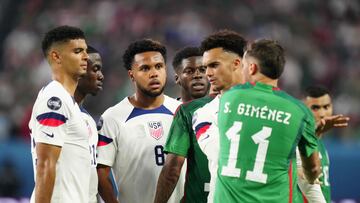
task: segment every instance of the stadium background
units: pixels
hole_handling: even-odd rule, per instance
[[[176,1],[154,0],[93,1],[79,0],[48,1],[44,0],[0,0],[0,7],[0,197],[29,198],[33,185],[33,174],[27,125],[33,103],[40,88],[50,80],[50,70],[42,54],[40,45],[43,33],[55,26],[66,24],[80,27],[85,31],[88,43],[100,50],[103,56],[105,80],[104,90],[96,97],[89,97],[85,105],[88,111],[97,119],[104,110],[132,92],[132,88],[122,63],[121,57],[126,46],[133,40],[146,37],[158,40],[165,44],[168,49],[168,83],[165,92],[174,97],[179,96],[179,89],[175,86],[171,61],[175,51],[187,45],[198,45],[203,37],[214,31],[225,28],[234,29],[252,40],[265,37],[276,39],[285,47],[287,55],[286,69],[281,81],[281,88],[298,97],[307,85],[320,83],[331,89],[335,111],[351,116],[350,128],[332,131],[325,138],[331,161],[330,175],[334,201],[341,202],[349,198],[360,202],[360,67],[360,2],[356,0],[273,0],[269,1],[253,0],[226,0],[194,1],[188,0]],[[18,201],[27,202],[26,198]]]

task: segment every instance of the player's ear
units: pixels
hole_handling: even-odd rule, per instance
[[[241,68],[242,64],[241,63],[241,59],[239,58],[235,58],[234,63],[233,61],[234,67],[233,66],[235,72],[236,68],[237,69]]]
[[[61,58],[58,52],[54,50],[50,50],[49,54],[48,58],[49,56],[50,61],[52,61],[58,64],[61,64]]]
[[[133,71],[132,70],[128,70],[128,76],[130,77],[131,81],[134,81]]]
[[[249,66],[249,73],[250,75],[254,75],[259,71],[258,67],[256,63],[251,63]]]
[[[175,82],[176,84],[180,84],[180,79],[177,73],[176,72],[174,78],[175,76]]]

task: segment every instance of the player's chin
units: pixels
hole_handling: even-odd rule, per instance
[[[207,92],[207,90],[202,90],[204,91],[193,91],[191,94],[192,98],[196,99],[206,96]]]

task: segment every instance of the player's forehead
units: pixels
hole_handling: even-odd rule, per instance
[[[214,62],[224,62],[229,60],[234,54],[229,52],[225,50],[221,47],[217,47],[204,52],[202,62],[203,60],[203,65],[207,65]]]
[[[149,52],[144,52],[136,54],[134,57],[133,64],[134,66],[149,65],[153,65],[159,63],[164,63],[164,59],[161,53],[156,51],[147,51]]]
[[[89,61],[94,64],[101,64],[102,62],[100,54],[96,53],[91,53],[87,54],[89,55]]]
[[[319,105],[319,106],[331,104],[332,103],[331,98],[329,94],[325,94],[325,95],[318,97],[317,98],[308,96],[306,98],[306,103],[309,105]]]
[[[80,39],[80,38],[78,39],[71,39],[64,42],[60,42],[58,43],[60,47],[67,49],[74,49],[78,48],[87,49],[87,45],[85,39]]]
[[[183,68],[190,67],[195,67],[193,68],[197,67],[202,66],[202,56],[193,56],[186,58],[182,59],[182,60],[181,64]]]

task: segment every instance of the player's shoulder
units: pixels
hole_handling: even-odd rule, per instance
[[[134,106],[129,102],[128,97],[125,97],[125,98],[116,104],[112,106],[105,110],[101,117],[104,119],[109,119],[122,120],[126,120],[126,119],[132,111],[134,108]]]
[[[190,101],[182,104],[181,106],[186,110],[195,110],[202,107],[212,101],[216,96],[217,95],[208,95],[206,96],[205,96],[201,98],[193,100]]]
[[[35,105],[39,105],[43,107],[47,106],[49,109],[54,110],[58,110],[63,106],[73,106],[75,103],[75,101],[71,96],[59,82],[55,81],[52,81],[49,83],[40,90],[38,96],[36,100]],[[46,105],[42,104],[46,103]]]
[[[168,109],[173,113],[171,114],[175,114],[175,113],[177,109],[181,104],[181,102],[177,100],[166,95],[164,95],[164,99],[163,106]]]
[[[274,90],[274,94],[282,98],[288,102],[288,103],[292,104],[294,108],[296,108],[305,114],[308,115],[312,116],[312,114],[309,108],[300,100],[294,97],[286,92],[282,90]]]

